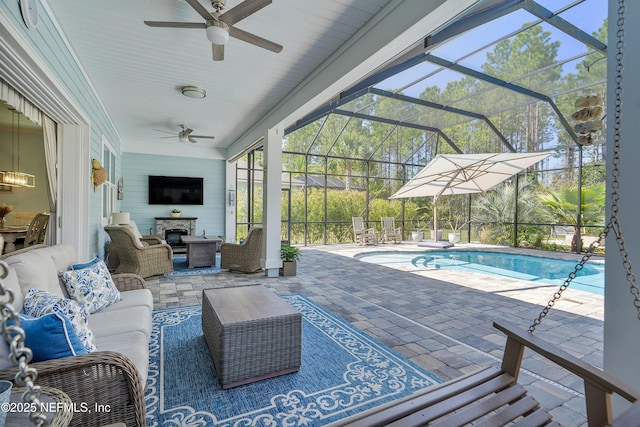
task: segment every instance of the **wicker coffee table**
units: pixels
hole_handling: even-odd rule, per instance
[[[202,323],[203,333],[213,359],[218,378],[224,390],[229,388],[280,375],[298,371],[301,363],[302,317],[300,313],[262,285],[252,285],[228,288],[203,290]]]

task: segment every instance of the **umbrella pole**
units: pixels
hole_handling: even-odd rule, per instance
[[[436,243],[438,240],[438,235],[437,230],[438,232],[437,219],[437,201],[438,197],[434,195],[433,206],[433,213],[434,231],[434,235],[433,239]]]

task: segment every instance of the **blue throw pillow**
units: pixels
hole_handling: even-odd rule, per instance
[[[74,264],[71,267],[72,270],[78,270],[90,267],[96,264],[101,261],[101,259],[97,257],[92,260],[86,263],[82,263]]]
[[[28,316],[20,315],[20,325],[25,333],[25,345],[32,350],[33,356],[32,361],[37,362],[47,360],[55,359],[87,353],[86,348],[74,330],[69,319],[58,313],[54,312],[38,318],[33,318]]]

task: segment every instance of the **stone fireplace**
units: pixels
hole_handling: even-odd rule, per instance
[[[164,237],[168,244],[172,246],[173,250],[178,253],[182,252],[186,252],[186,246],[180,242],[180,235],[196,235],[196,217],[155,217],[156,223],[156,233]]]

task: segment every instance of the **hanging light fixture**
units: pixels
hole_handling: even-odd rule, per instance
[[[20,113],[15,111],[12,107],[12,171],[0,171],[0,185],[15,187],[31,188],[35,187],[35,176],[27,173],[19,172],[20,166]],[[18,114],[18,166],[17,171],[14,166],[15,150],[15,115]]]

